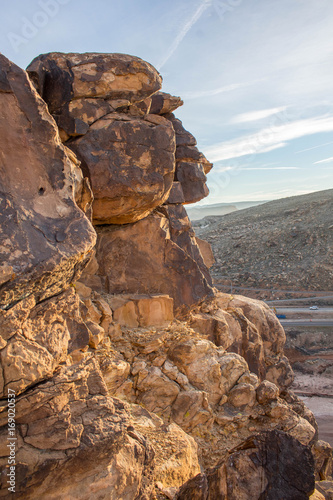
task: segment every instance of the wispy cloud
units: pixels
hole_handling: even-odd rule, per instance
[[[333,141],[332,141],[325,143],[315,146],[308,148],[295,152],[296,153],[300,153],[309,151],[315,149],[319,148],[324,147],[327,145],[333,144]]]
[[[329,163],[333,162],[333,157],[331,157],[327,158],[313,163],[316,164]]]
[[[322,116],[290,122],[277,126],[267,127],[256,133],[245,136],[229,141],[219,143],[204,149],[204,152],[211,161],[218,161],[250,155],[264,153],[286,146],[287,142],[301,137],[318,133],[333,131],[333,117]]]
[[[214,169],[216,173],[217,172],[238,171],[265,171],[286,170],[299,170],[300,168],[301,167],[289,166],[249,166],[245,165],[237,166],[226,166],[220,165],[222,166],[215,165]]]
[[[254,111],[246,113],[243,113],[236,116],[231,120],[231,123],[243,123],[261,120],[284,111],[287,109],[287,105],[282,107],[278,107],[267,109]]]
[[[177,36],[174,41],[169,48],[168,51],[163,59],[157,67],[160,72],[161,69],[172,56],[173,55],[184,38],[194,25],[200,18],[206,9],[212,4],[212,0],[203,0],[201,4],[197,9],[192,17],[185,23],[180,32]]]

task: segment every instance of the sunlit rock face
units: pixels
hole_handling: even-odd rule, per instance
[[[1,151],[0,204],[1,213],[0,248],[1,273],[0,306],[5,310],[26,297],[33,296],[39,301],[62,291],[82,269],[89,258],[96,239],[94,230],[87,218],[75,203],[75,189],[82,179],[82,174],[70,159],[60,141],[57,127],[55,122],[48,112],[46,105],[34,89],[25,72],[0,55],[0,147]]]
[[[314,488],[314,468],[317,480],[329,478],[332,463],[330,446],[318,441],[318,428],[312,413],[288,389],[294,376],[283,353],[285,333],[271,310],[261,302],[215,291],[208,269],[214,260],[209,245],[196,237],[183,206],[207,195],[206,176],[212,166],[197,148],[195,139],[172,113],[182,102],[180,98],[161,92],[161,78],[155,68],[138,58],[119,54],[52,54],[40,55],[28,68],[34,87],[25,73],[0,55],[0,190],[1,196],[0,271],[0,498],[8,498],[8,389],[15,391],[16,496],[19,500],[117,498],[128,500],[216,498],[233,499],[276,498],[281,491],[284,499],[308,498]]]

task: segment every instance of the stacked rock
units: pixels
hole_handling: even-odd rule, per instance
[[[198,201],[207,195],[206,174],[212,166],[197,148],[195,139],[182,125],[172,112],[184,103],[180,98],[161,92],[162,78],[154,67],[137,57],[120,54],[70,54],[52,53],[39,56],[27,68],[28,74],[57,122],[62,140],[78,157],[84,176],[89,179],[93,192],[92,219],[98,234],[96,250],[97,265],[93,277],[86,273],[85,282],[97,291],[105,290],[109,293],[167,293],[174,299],[176,308],[189,307],[212,294],[211,279],[183,205]]]

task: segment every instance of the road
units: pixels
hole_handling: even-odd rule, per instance
[[[312,310],[308,308],[310,307],[282,307],[275,306],[275,308],[278,314],[297,313],[306,313],[315,315],[326,314],[326,315],[333,314],[333,307],[321,307],[320,306],[318,310]]]
[[[331,319],[318,319],[320,320],[314,319],[305,320],[303,319],[280,319],[280,323],[284,326],[289,326],[287,327],[294,326],[333,326],[333,320]]]

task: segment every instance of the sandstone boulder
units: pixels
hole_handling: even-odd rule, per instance
[[[0,147],[2,154],[0,189],[1,193],[0,208],[1,229],[0,238],[0,263],[2,271],[2,284],[0,292],[0,306],[4,309],[8,309],[25,297],[34,296],[38,302],[59,293],[78,275],[89,259],[95,240],[95,233],[89,221],[75,203],[76,166],[69,158],[60,142],[56,125],[47,108],[31,84],[25,72],[0,55],[1,82],[0,91]]]
[[[79,98],[100,98],[114,100],[120,99],[132,102],[141,101],[150,96],[160,89],[162,80],[158,72],[148,63],[137,57],[123,54],[111,54],[89,53],[82,54],[72,53],[67,54],[55,52],[41,55],[34,59],[27,68],[28,73],[42,97],[47,103],[52,114],[59,112],[64,104]]]
[[[104,283],[105,291],[111,294],[127,293],[134,294],[167,294],[172,298],[176,309],[183,307],[187,308],[199,302],[209,295],[213,294],[209,273],[204,263],[199,250],[195,242],[194,234],[191,233],[187,218],[179,219],[166,216],[157,212],[134,224],[98,227],[98,240],[96,256],[99,266],[97,274]]]
[[[80,300],[72,288],[57,296],[46,300],[38,305],[32,296],[19,302],[8,311],[4,311],[0,318],[0,330],[2,343],[0,353],[0,358],[3,377],[2,384],[0,378],[0,393],[2,398],[9,387],[18,394],[35,384],[51,376],[58,366],[66,361],[69,354],[78,349],[85,348],[89,342],[90,332],[80,313]]]
[[[175,163],[174,155],[175,147],[174,131],[169,121],[161,117],[155,124],[150,118],[144,119],[116,113],[111,113],[96,121],[84,136],[72,140],[68,145],[75,152],[82,163],[82,168],[91,181],[92,189],[94,194],[93,211],[93,224],[125,224],[137,221],[145,217],[156,207],[163,204],[168,197],[174,177]]]

